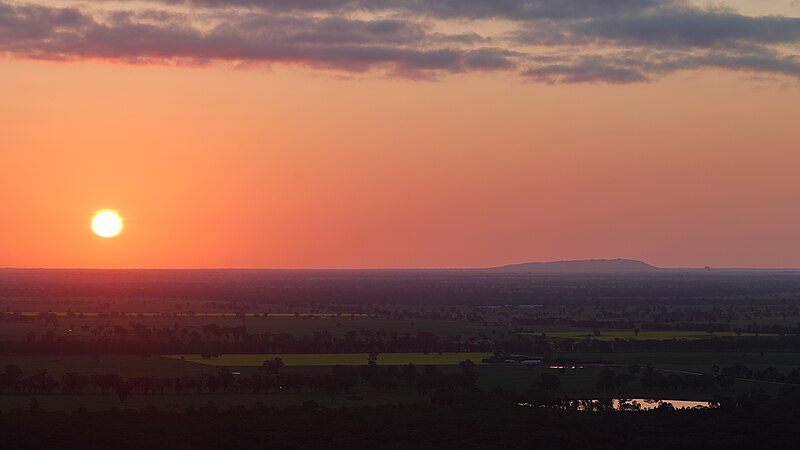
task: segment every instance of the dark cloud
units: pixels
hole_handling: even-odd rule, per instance
[[[769,56],[762,54],[749,55],[725,54],[707,54],[705,55],[696,55],[679,58],[663,64],[656,68],[666,72],[681,70],[693,70],[707,68],[713,68],[771,75],[784,75],[800,79],[800,59],[795,56],[781,56],[775,55]]]
[[[547,63],[525,70],[522,75],[534,81],[553,83],[576,83],[599,82],[617,84],[623,84],[646,81],[649,77],[640,69],[638,61],[632,61],[621,58],[613,58],[591,55],[589,56],[582,56],[574,59]]]
[[[683,0],[193,0],[138,0],[134,2],[75,2],[73,8],[0,1],[0,53],[13,57],[60,60],[103,59],[127,62],[205,64],[220,61],[251,64],[291,64],[349,72],[375,71],[394,76],[433,78],[446,73],[498,71],[517,71],[528,80],[553,83],[621,83],[644,82],[679,71],[709,69],[760,73],[800,78],[795,52],[800,44],[800,19],[780,16],[750,17],[728,9],[691,7]],[[484,35],[468,28],[494,30]]]
[[[212,61],[243,61],[253,63],[290,63],[355,72],[381,68],[393,73],[413,73],[458,72],[470,69],[490,70],[511,68],[514,64],[508,59],[515,54],[505,49],[482,48],[469,50],[454,48],[429,48],[427,31],[421,25],[393,20],[357,20],[300,16],[249,15],[228,17],[226,21],[206,31],[194,27],[186,16],[166,15],[157,23],[145,20],[135,13],[114,13],[104,22],[78,10],[67,8],[52,8],[30,5],[16,6],[0,3],[0,51],[17,56],[40,59],[65,60],[87,58],[100,58],[147,62],[170,61],[201,63]],[[439,33],[430,38],[431,42],[443,40],[443,35]]]
[[[683,5],[685,0],[161,0],[165,3],[180,4],[211,8],[228,7],[242,7],[284,12],[344,12],[361,11],[374,12],[397,11],[408,14],[440,18],[459,18],[476,19],[499,18],[514,20],[524,20],[546,18],[591,17],[640,11],[668,5]]]
[[[758,17],[750,17],[727,11],[713,11],[686,8],[674,11],[661,11],[644,14],[597,18],[571,26],[573,33],[584,38],[607,39],[626,45],[646,45],[684,47],[709,47],[722,44],[742,42],[764,44],[797,43],[800,39],[800,19],[776,16]]]
[[[709,69],[719,69],[771,75],[783,75],[800,79],[800,58],[764,53],[746,55],[736,54],[686,54],[665,52],[650,57],[647,53],[627,52],[622,54],[600,55],[585,55],[557,60],[550,60],[524,71],[522,75],[533,81],[553,83],[576,83],[599,82],[621,84],[647,81],[662,76],[681,71]]]
[[[520,56],[518,53],[498,48],[481,48],[467,53],[464,59],[465,68],[472,70],[504,70],[516,67],[513,59]]]
[[[59,9],[30,5],[23,7],[17,7],[0,2],[0,39],[7,41],[15,41],[38,40],[49,36],[55,31],[62,28],[81,28],[91,21],[75,8],[63,8]]]

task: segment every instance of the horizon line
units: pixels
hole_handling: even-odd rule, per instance
[[[194,267],[32,267],[0,267],[0,271],[52,270],[121,271],[219,271],[229,270],[234,271],[238,270],[243,271],[474,271],[500,269],[518,265],[542,263],[546,264],[551,261],[546,262],[515,263],[498,266],[452,267],[347,267],[342,268],[328,267],[248,267],[242,266]],[[733,267],[729,266],[723,267],[708,266],[696,267],[668,267],[650,266],[653,268],[646,270],[619,270],[607,273],[674,271],[784,271],[800,271],[800,267]],[[602,271],[586,271],[590,273],[602,273]],[[573,260],[577,261],[591,261],[589,260]],[[557,273],[557,271],[551,271],[548,273]],[[524,268],[519,272],[526,272]],[[579,274],[577,270],[571,272]],[[529,270],[527,272],[536,273]]]

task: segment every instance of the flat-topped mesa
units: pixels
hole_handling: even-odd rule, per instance
[[[494,268],[496,270],[531,272],[560,273],[611,273],[634,272],[649,272],[659,270],[659,268],[641,261],[619,258],[621,259],[599,259],[544,262],[534,262],[508,265]]]

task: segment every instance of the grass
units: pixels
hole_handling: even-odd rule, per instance
[[[250,367],[261,366],[264,360],[281,357],[287,367],[298,366],[323,366],[346,365],[353,366],[366,365],[368,360],[368,353],[350,353],[348,354],[233,354],[223,355],[218,358],[206,359],[198,355],[165,355],[165,359],[180,360],[209,366],[228,367]],[[466,352],[462,353],[380,353],[377,360],[377,365],[405,365],[411,363],[418,365],[456,365],[460,362],[468,359],[479,365],[482,359],[491,356],[491,353],[481,352]]]

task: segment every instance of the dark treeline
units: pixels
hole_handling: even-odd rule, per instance
[[[681,374],[673,373],[665,374],[656,370],[649,365],[642,369],[637,365],[632,365],[626,372],[617,372],[610,368],[603,370],[600,374],[595,384],[595,388],[599,391],[618,394],[625,391],[633,382],[638,382],[642,389],[649,392],[667,393],[671,391],[696,392],[710,391],[719,389],[725,391],[736,383],[736,378],[729,373],[703,374]]]
[[[526,326],[537,325],[562,325],[571,327],[600,329],[604,328],[623,329],[646,331],[700,331],[709,333],[731,331],[752,333],[756,332],[761,333],[794,334],[798,332],[798,327],[794,327],[771,325],[747,325],[743,327],[732,327],[730,323],[698,322],[666,323],[658,322],[644,322],[632,320],[608,320],[586,319],[575,319],[567,317],[557,318],[539,318],[535,319],[519,318],[514,319],[513,323]]]
[[[244,353],[303,353],[436,352],[489,351],[519,354],[544,354],[556,352],[800,352],[800,335],[791,335],[762,337],[750,336],[703,339],[638,340],[632,339],[601,340],[592,338],[551,340],[546,339],[546,334],[490,340],[473,338],[461,340],[438,336],[432,333],[420,331],[415,334],[386,333],[386,336],[348,332],[343,337],[321,332],[299,337],[286,333],[272,333],[242,334],[236,339],[207,339],[201,335],[189,339],[148,337],[139,339],[123,338],[82,339],[54,338],[48,335],[40,336],[30,333],[28,340],[0,341],[0,355],[116,355],[193,354],[210,355]]]
[[[181,332],[183,337],[192,332],[189,328],[179,326],[181,321],[188,317],[194,317],[193,311],[187,314],[165,313],[149,316],[133,313],[112,312],[108,311],[92,316],[69,312],[63,317],[51,312],[40,312],[35,315],[23,315],[19,313],[0,313],[0,322],[33,324],[39,323],[56,328],[66,320],[73,324],[77,321],[81,330],[96,335],[113,335],[118,336],[137,335],[140,330],[154,334],[162,333],[166,336],[174,336]],[[510,324],[519,325],[514,331],[524,332],[523,326],[546,326],[557,325],[580,328],[613,329],[627,329],[641,331],[699,331],[711,333],[718,332],[788,334],[800,334],[800,321],[795,325],[763,324],[753,323],[737,326],[724,322],[703,321],[706,315],[688,318],[702,320],[668,322],[637,320],[636,313],[627,313],[632,317],[625,319],[577,319],[570,317],[548,317],[538,313],[536,318],[527,313],[519,317],[510,317]],[[397,321],[421,319],[426,320],[459,321],[480,325],[488,325],[489,321],[484,315],[474,312],[417,311],[397,310],[389,311],[376,309],[364,311],[369,317]],[[131,329],[118,325],[104,325],[100,324],[86,325],[79,324],[84,318],[94,322],[98,319],[113,320],[132,320],[143,321],[165,319],[176,321],[174,327],[162,328],[148,327],[144,324],[130,322]],[[344,314],[329,316],[302,315],[296,313],[295,319],[304,320],[354,320],[356,316]],[[254,313],[249,317],[243,312],[239,311],[233,316],[243,324],[248,321],[267,320],[269,315]],[[228,330],[232,330],[231,325],[221,325]],[[213,327],[218,325],[211,323],[204,326]],[[583,310],[574,313],[581,314]],[[734,317],[727,320],[739,319]]]
[[[334,396],[351,390],[356,384],[361,383],[377,391],[390,392],[402,386],[413,387],[417,392],[430,394],[435,398],[448,398],[451,390],[475,390],[478,376],[472,361],[466,359],[460,363],[456,373],[444,373],[436,366],[418,367],[412,364],[401,366],[380,366],[375,364],[377,354],[372,354],[366,366],[333,366],[327,374],[279,373],[283,365],[279,357],[265,362],[259,373],[248,375],[238,375],[226,369],[220,369],[218,373],[172,377],[157,376],[125,378],[113,373],[89,376],[74,372],[65,373],[57,379],[41,368],[27,377],[17,365],[8,365],[0,375],[0,394],[31,394],[48,395],[60,393],[73,395],[90,393],[116,395],[122,402],[132,394],[220,394],[243,393],[247,394],[316,392]]]
[[[749,368],[739,363],[729,367],[723,367],[713,366],[712,371],[716,374],[728,377],[742,378],[752,380],[776,382],[777,383],[786,383],[800,385],[800,370],[796,369],[792,370],[787,373],[780,372],[774,367],[768,367],[762,370]]]
[[[100,449],[168,448],[173,449],[354,448],[418,449],[471,448],[625,449],[629,448],[668,449],[682,448],[731,449],[767,448],[772,449],[796,448],[796,426],[800,418],[800,402],[797,394],[788,393],[777,400],[757,394],[715,400],[716,408],[700,410],[675,410],[665,407],[650,411],[612,411],[599,407],[593,412],[578,410],[579,402],[565,401],[554,407],[520,406],[521,398],[494,394],[467,394],[448,404],[442,403],[327,409],[312,401],[296,407],[276,408],[259,405],[222,410],[213,405],[179,411],[153,408],[91,412],[81,408],[71,413],[42,411],[33,400],[30,409],[0,412],[0,435],[15,448]]]
[[[738,379],[749,379],[785,383],[784,390],[800,388],[800,371],[794,369],[785,374],[772,367],[762,370],[752,370],[740,364],[729,367],[720,368],[716,365],[712,369],[713,374],[690,374],[658,371],[649,364],[643,368],[638,365],[631,365],[624,371],[616,371],[610,367],[603,370],[596,381],[594,386],[597,392],[623,397],[629,389],[640,387],[644,392],[666,394],[673,392],[704,392],[711,391],[728,392]],[[534,397],[539,399],[539,404],[551,404],[562,401],[555,394],[560,388],[560,378],[550,373],[543,372],[538,374],[534,386],[538,390],[530,391]]]
[[[545,334],[533,337],[498,342],[496,347],[505,353],[526,353],[545,354],[553,352],[597,352],[602,353],[625,352],[635,353],[654,352],[721,352],[736,353],[793,352],[800,351],[800,336],[793,335],[764,337],[718,337],[711,339],[693,339],[642,340],[630,339],[598,340],[590,337],[580,340],[568,339],[548,341]]]
[[[735,321],[751,321],[752,326],[763,319],[780,319],[785,322],[791,318],[800,318],[800,306],[789,303],[773,304],[769,301],[749,304],[708,305],[698,298],[698,305],[576,305],[572,304],[556,305],[499,306],[475,305],[345,304],[300,303],[285,305],[251,303],[233,300],[196,302],[166,301],[159,299],[138,299],[124,300],[59,298],[29,299],[13,301],[15,307],[28,311],[35,310],[45,303],[48,309],[60,308],[63,314],[57,314],[41,309],[34,315],[8,310],[0,313],[0,321],[28,323],[41,322],[56,324],[62,320],[100,319],[117,320],[183,319],[196,317],[198,313],[192,309],[199,306],[203,312],[216,311],[243,321],[249,319],[267,319],[272,312],[304,319],[329,319],[380,318],[386,320],[446,320],[485,324],[496,315],[520,324],[553,324],[575,326],[626,328],[637,324],[655,329],[680,329],[694,330],[705,324],[725,325]],[[150,311],[154,307],[158,312]]]
[[[51,355],[58,354],[81,355],[110,355],[197,354],[206,355],[240,353],[348,353],[393,352],[457,352],[469,350],[490,351],[494,349],[494,343],[490,341],[467,340],[463,342],[455,340],[451,341],[428,332],[420,331],[414,334],[389,333],[384,337],[376,335],[367,336],[349,332],[340,337],[324,332],[299,337],[286,333],[238,334],[238,339],[206,338],[201,335],[186,339],[149,337],[140,339],[111,337],[94,339],[79,339],[55,338],[46,334],[39,336],[29,333],[28,339],[0,342],[0,355]]]
[[[219,300],[223,299],[274,304],[397,304],[458,305],[599,304],[697,304],[700,298],[703,304],[771,304],[800,303],[800,271],[663,271],[635,274],[543,274],[481,270],[317,270],[15,270],[0,270],[0,297],[17,298],[50,298],[83,297]]]

